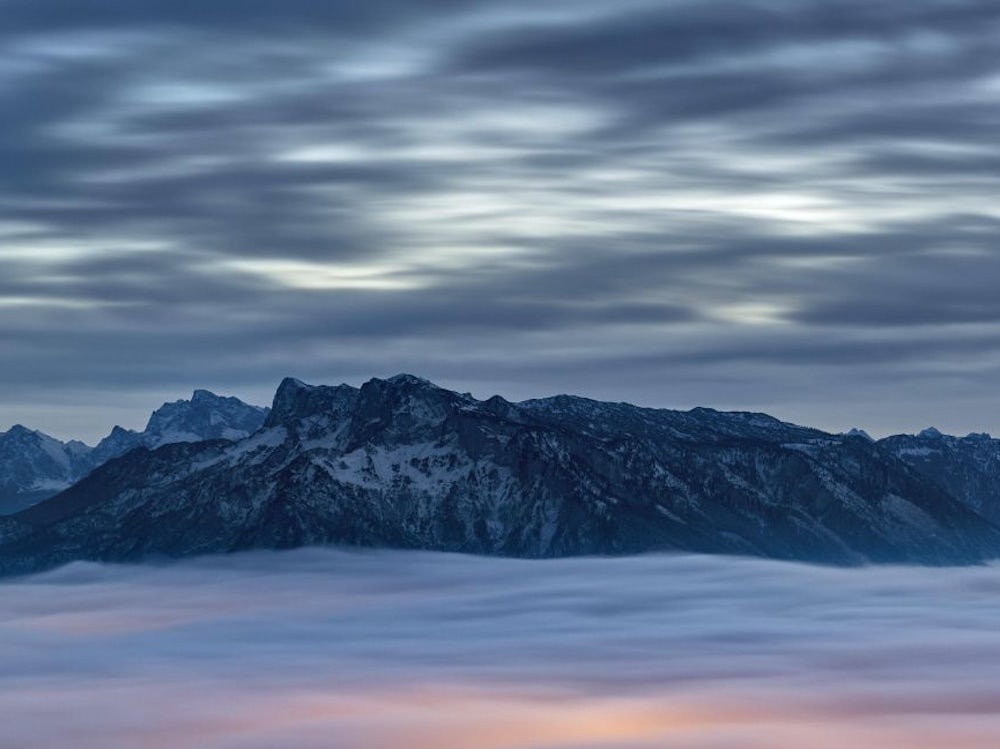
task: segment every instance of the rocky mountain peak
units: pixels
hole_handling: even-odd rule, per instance
[[[386,379],[374,378],[365,383],[360,389],[354,422],[352,426],[352,440],[356,443],[368,442],[376,436],[394,443],[433,439],[443,423],[463,405],[475,403],[474,399],[442,388],[427,380],[409,374],[402,374]]]
[[[857,428],[853,428],[846,432],[844,436],[853,437],[857,437],[863,439],[868,442],[876,442],[865,430]]]
[[[249,405],[234,397],[217,395],[207,390],[195,390],[190,400],[180,400],[164,404],[151,415],[145,430],[144,443],[153,447],[170,443],[199,441],[209,439],[238,439],[248,435],[261,427],[267,415],[267,409]]]
[[[407,386],[418,388],[427,388],[440,389],[436,384],[424,378],[408,373],[400,373],[387,378],[385,381],[394,385]]]
[[[501,417],[509,418],[515,411],[516,407],[500,395],[494,395],[479,405],[485,411]]]
[[[341,419],[350,413],[358,396],[358,389],[345,384],[334,386],[313,386],[291,377],[286,377],[281,382],[275,393],[270,412],[263,425],[268,428],[279,426],[291,427],[306,419]]]
[[[989,433],[981,432],[972,432],[968,434],[964,439],[972,441],[983,442],[989,442],[993,440],[993,436]]]
[[[14,424],[5,433],[7,437],[18,440],[22,440],[37,437],[39,433],[20,424]]]
[[[309,393],[315,388],[295,378],[286,377],[280,382],[273,399],[270,413],[265,423],[268,427],[286,424],[301,417],[305,408]]]

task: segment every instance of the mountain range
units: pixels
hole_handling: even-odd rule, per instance
[[[10,514],[48,498],[67,488],[101,465],[140,446],[154,448],[173,443],[221,439],[238,440],[256,431],[264,422],[269,409],[249,405],[234,397],[220,397],[206,390],[195,390],[190,400],[181,400],[164,404],[152,414],[144,430],[138,432],[117,426],[93,448],[79,441],[63,442],[41,432],[17,425],[0,434],[0,514]]]
[[[444,389],[414,375],[399,375],[360,386],[312,386],[291,378],[281,382],[269,411],[199,391],[191,398],[157,410],[145,432],[118,434],[109,458],[58,495],[0,519],[0,572],[22,573],[78,559],[121,561],[326,543],[442,550],[527,557],[631,553],[674,550],[750,555],[838,564],[880,563],[967,564],[1000,557],[1000,512],[996,488],[1000,464],[998,442],[984,435],[949,438],[933,430],[875,441],[861,431],[838,435],[790,424],[759,413],[653,409],[564,395],[515,403],[498,396],[483,400]],[[64,446],[66,474],[92,459],[115,432],[93,450],[74,442]],[[27,439],[21,427],[13,439]]]

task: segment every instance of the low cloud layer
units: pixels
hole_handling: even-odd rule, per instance
[[[524,561],[406,552],[355,552],[309,549],[214,558],[158,567],[123,567],[82,564],[0,585],[5,606],[0,617],[0,717],[9,749],[175,747],[262,749],[277,746],[356,749],[794,749],[807,745],[819,749],[994,749],[1000,739],[1000,598],[1000,567],[949,570],[893,568],[829,569],[765,561],[691,556]]]
[[[653,405],[755,408],[836,430],[857,424],[877,433],[936,423],[946,430],[999,430],[1000,326],[996,130],[1000,120],[1000,11],[989,1],[932,0],[903,8],[898,2],[686,1],[450,3],[215,2],[208,4],[121,1],[7,0],[0,42],[0,429],[19,419],[64,436],[97,437],[117,418],[137,426],[152,406],[205,386],[264,403],[285,374],[328,383],[412,370],[459,389],[521,397],[568,391]],[[75,404],[71,411],[48,408],[53,400]]]

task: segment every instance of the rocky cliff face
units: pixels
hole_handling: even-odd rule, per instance
[[[142,433],[117,427],[94,448],[77,441],[65,443],[42,433],[17,426],[5,433],[0,433],[0,514],[11,514],[52,496],[67,488],[97,467],[140,446],[153,448],[172,443],[222,439],[235,440],[244,438],[258,429],[267,416],[268,409],[249,405],[235,398],[218,396],[205,390],[196,390],[190,400],[180,400],[165,404],[153,413]]]
[[[113,460],[64,493],[9,519],[0,528],[0,569],[17,572],[80,558],[117,560],[323,543],[419,548],[534,557],[675,550],[745,554],[843,564],[870,562],[971,563],[1000,554],[1000,530],[883,448],[860,436],[838,436],[783,423],[762,414],[655,410],[565,396],[514,404],[497,397],[482,402],[406,374],[355,388],[311,386],[289,378],[280,385],[264,427],[246,439],[168,445],[155,450],[139,449]]]

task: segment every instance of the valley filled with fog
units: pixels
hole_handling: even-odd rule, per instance
[[[0,715],[5,749],[91,748],[308,749],[801,749],[995,749],[1000,737],[1000,566],[947,569],[887,567],[840,569],[727,557],[678,555],[527,561],[417,552],[305,549],[211,557],[161,565],[123,566],[77,563],[48,573],[0,582]]]

